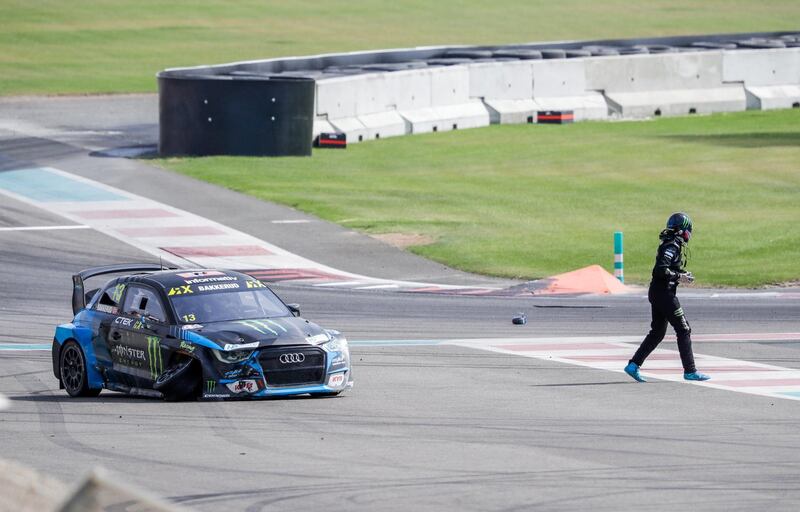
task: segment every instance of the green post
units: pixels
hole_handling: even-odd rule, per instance
[[[623,247],[623,232],[619,231],[614,233],[614,276],[622,283],[624,283]]]

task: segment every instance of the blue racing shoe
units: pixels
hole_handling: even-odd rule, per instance
[[[624,369],[625,373],[626,373],[635,380],[639,382],[647,382],[647,380],[643,377],[640,374],[638,365],[632,362],[630,362]]]
[[[684,374],[684,379],[691,381],[706,381],[712,378],[708,375],[696,371],[694,372]]]

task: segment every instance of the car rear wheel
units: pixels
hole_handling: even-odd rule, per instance
[[[89,388],[86,361],[83,351],[77,342],[73,341],[67,341],[61,349],[60,356],[59,373],[64,387],[69,395],[73,397],[96,397],[102,390]]]

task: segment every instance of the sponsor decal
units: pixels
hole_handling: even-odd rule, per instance
[[[206,380],[205,383],[205,391],[207,396],[209,394],[207,393],[212,393],[216,387],[216,383],[217,384],[215,380]]]
[[[301,363],[305,361],[305,355],[302,353],[285,353],[280,355],[279,360],[282,364],[297,364]]]
[[[306,341],[313,344],[318,344],[326,342],[330,340],[330,338],[327,334],[323,333],[317,335],[306,337]]]
[[[193,353],[196,348],[196,346],[192,344],[185,341],[181,341],[179,348],[187,351]]]
[[[241,380],[231,383],[226,384],[228,389],[235,393],[252,393],[258,391],[258,385],[256,381],[251,379],[246,380]]]
[[[200,292],[214,291],[232,289],[237,289],[241,286],[237,283],[225,283],[221,284],[198,285],[196,289]]]
[[[114,346],[111,350],[111,353],[115,356],[118,362],[131,366],[141,366],[141,362],[146,360],[145,351],[128,346],[119,344]],[[135,361],[140,361],[139,364]]]
[[[144,323],[139,320],[135,320],[130,318],[122,317],[118,317],[114,320],[114,324],[133,329],[134,330],[141,330],[145,328]]]
[[[272,329],[268,323],[258,320],[242,320],[234,322],[246,326],[262,334],[266,334],[268,332],[274,335],[279,334],[273,329]]]
[[[223,276],[221,277],[209,277],[186,280],[184,281],[188,284],[195,284],[212,283],[219,282],[236,281],[238,278],[231,276]]]
[[[125,284],[117,284],[111,293],[111,297],[113,301],[119,303],[123,294],[125,288]]]
[[[261,282],[257,280],[249,280],[247,281],[246,282],[246,286],[248,289],[255,288],[265,288],[266,286]]]
[[[249,368],[237,368],[232,370],[226,371],[223,375],[224,377],[230,379],[237,378],[243,376],[247,371],[248,373]]]
[[[256,348],[259,346],[259,342],[251,342],[253,343],[241,344],[225,344],[223,348],[224,351],[232,351]]]
[[[189,331],[202,329],[204,325],[200,324],[190,324],[182,326],[182,330],[189,330]]]
[[[96,310],[102,312],[113,314],[117,314],[118,312],[118,307],[103,304],[99,304],[96,306]]]
[[[674,312],[674,316],[679,317],[680,317],[684,316],[684,312],[682,308],[683,307],[676,309]]]
[[[169,292],[168,291],[168,296],[188,294],[194,293],[190,285],[182,285],[180,286],[171,288]]]
[[[195,314],[191,313],[189,314],[184,315],[180,318],[185,322],[192,322],[196,321],[196,317]]]
[[[153,380],[156,380],[161,373],[163,373],[163,361],[160,348],[160,343],[161,339],[157,336],[147,336],[148,351],[148,355],[150,375]]]
[[[675,255],[675,250],[671,248],[665,250],[665,254],[668,258],[673,259]]]
[[[331,387],[339,387],[343,385],[344,383],[344,374],[342,373],[338,373],[330,376],[328,381],[328,385]]]
[[[232,396],[229,394],[204,394],[203,398],[228,398]]]

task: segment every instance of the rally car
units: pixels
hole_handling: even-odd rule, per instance
[[[257,279],[239,272],[205,269],[190,270],[164,269],[158,264],[124,264],[87,269],[73,276],[73,321],[56,327],[52,350],[53,371],[61,387],[71,396],[96,396],[104,389],[175,400],[196,399],[258,398],[285,395],[335,396],[352,386],[350,357],[346,338],[336,331],[324,329],[302,318],[297,305],[286,304],[267,286]],[[108,274],[125,274],[111,280],[101,288],[84,293],[84,279]]]

